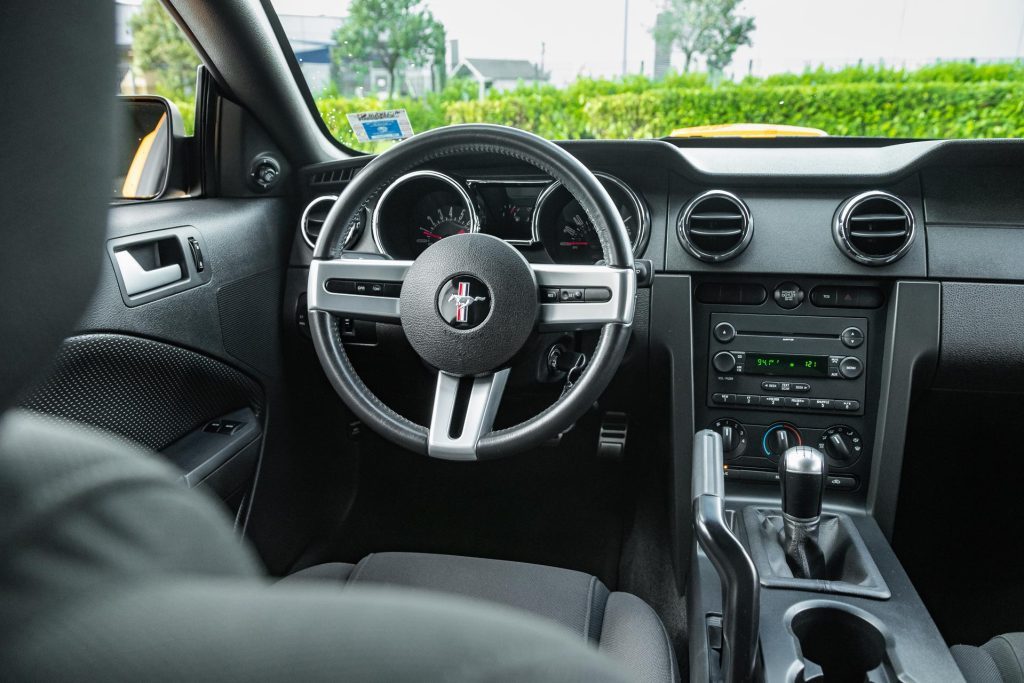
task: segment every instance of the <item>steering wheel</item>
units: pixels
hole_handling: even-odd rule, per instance
[[[326,218],[309,270],[308,299],[310,329],[316,352],[331,384],[352,412],[381,436],[414,452],[450,460],[494,459],[533,448],[569,428],[600,396],[618,368],[629,340],[635,305],[636,281],[629,235],[605,188],[585,166],[558,146],[533,134],[500,125],[468,124],[435,129],[399,143],[367,164],[343,191]],[[518,250],[501,239],[482,233],[459,234],[434,243],[412,261],[346,258],[343,249],[345,228],[356,211],[400,176],[417,167],[457,155],[484,153],[528,163],[564,185],[584,209],[599,236],[605,265],[530,264]],[[438,371],[430,426],[417,425],[389,408],[367,388],[357,375],[344,350],[339,324],[342,317],[400,324],[415,353]],[[551,406],[527,421],[506,429],[492,430],[509,372],[509,364],[534,331],[597,329],[601,330],[594,354],[579,380]]]

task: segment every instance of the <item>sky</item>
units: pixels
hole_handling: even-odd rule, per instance
[[[770,74],[819,66],[838,67],[860,61],[912,67],[942,59],[1004,60],[1024,57],[1024,0],[744,0],[739,13],[756,18],[753,46],[739,49],[728,72],[734,76]],[[627,72],[652,74],[654,45],[650,32],[663,0],[440,0],[424,0],[437,18],[445,25],[449,39],[459,39],[461,57],[529,59],[544,64],[556,84],[566,84],[581,75],[614,76],[622,75],[625,8],[628,1]],[[279,13],[340,15],[345,13],[349,0],[273,0]],[[678,54],[673,64],[682,65]]]

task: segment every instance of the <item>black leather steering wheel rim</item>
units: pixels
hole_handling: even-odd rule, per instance
[[[342,233],[349,217],[397,178],[414,169],[455,155],[489,153],[502,155],[530,164],[565,185],[587,214],[599,238],[607,267],[628,273],[628,286],[622,296],[636,297],[632,249],[626,229],[612,201],[602,184],[583,164],[555,144],[519,129],[485,124],[467,124],[436,129],[403,141],[370,162],[348,185],[327,216],[315,250],[310,280],[310,294],[320,285],[313,280],[316,262],[339,258],[342,251]],[[582,376],[558,401],[531,419],[507,429],[487,432],[476,441],[474,459],[492,459],[535,447],[568,428],[592,406],[617,371],[631,334],[633,302],[628,301],[628,316],[603,324],[597,346]],[[381,436],[413,452],[432,455],[428,428],[414,423],[392,410],[368,389],[357,374],[345,352],[335,315],[317,308],[311,294],[309,317],[311,333],[316,351],[330,383],[353,413]]]

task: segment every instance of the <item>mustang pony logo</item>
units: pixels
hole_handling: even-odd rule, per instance
[[[471,296],[469,292],[470,286],[470,282],[457,282],[457,293],[452,294],[448,300],[456,303],[456,315],[455,322],[464,323],[468,322],[468,309],[474,303],[480,301],[485,301],[487,297],[475,296]]]

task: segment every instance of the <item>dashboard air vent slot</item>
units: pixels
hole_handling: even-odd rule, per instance
[[[733,258],[746,248],[752,236],[753,224],[749,210],[743,201],[731,193],[720,190],[712,190],[699,195],[684,208],[677,223],[677,232],[681,245],[694,257],[706,262],[720,262]]]
[[[346,182],[352,178],[355,174],[355,169],[350,167],[346,168],[331,169],[314,173],[311,178],[310,184],[313,186]]]
[[[840,207],[835,218],[833,233],[837,245],[850,259],[866,265],[882,265],[894,262],[906,254],[913,242],[915,229],[913,214],[907,204],[894,195],[880,191],[870,191],[846,200]]]

